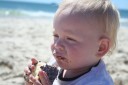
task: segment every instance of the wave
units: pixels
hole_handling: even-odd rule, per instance
[[[4,9],[0,9],[0,16],[10,16],[23,17],[40,17],[53,18],[54,17],[54,13],[51,13],[43,11],[35,11],[21,10],[10,10],[12,9],[8,10]]]
[[[50,13],[41,11],[33,12],[35,11],[28,11],[22,10],[21,13],[27,16],[38,17],[43,17],[41,16],[46,17],[52,17],[50,18],[54,17],[54,13]]]

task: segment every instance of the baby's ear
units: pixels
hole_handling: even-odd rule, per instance
[[[110,39],[106,38],[101,38],[99,41],[99,48],[97,54],[98,57],[102,57],[109,51],[110,45]]]

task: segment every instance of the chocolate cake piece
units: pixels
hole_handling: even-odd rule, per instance
[[[53,82],[57,76],[58,72],[58,69],[57,68],[46,64],[47,65],[41,66],[41,69],[46,72],[48,76],[50,81],[51,81],[52,84]]]
[[[58,69],[56,67],[49,65],[47,65],[47,64],[40,61],[36,64],[35,65],[36,67],[35,68],[33,72],[32,71],[33,76],[37,79],[39,79],[38,73],[40,73],[38,72],[42,70],[46,72],[48,76],[51,83],[53,83],[53,82],[57,76],[58,72]]]

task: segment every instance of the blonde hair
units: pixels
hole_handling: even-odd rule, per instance
[[[109,0],[63,0],[61,4],[60,3],[59,8],[56,14],[59,14],[66,9],[68,9],[68,13],[72,15],[75,14],[80,14],[86,17],[87,18],[94,18],[98,20],[98,22],[104,25],[104,32],[110,40],[110,48],[108,52],[108,54],[111,54],[114,49],[115,49],[116,45],[117,35],[117,31],[119,27],[119,13],[118,11]]]

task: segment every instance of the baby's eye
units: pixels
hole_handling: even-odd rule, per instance
[[[77,41],[75,39],[71,38],[68,37],[67,40],[72,41]]]
[[[56,39],[60,37],[56,34],[53,34],[55,40]]]
[[[59,37],[57,34],[53,34],[54,37],[57,38]]]

